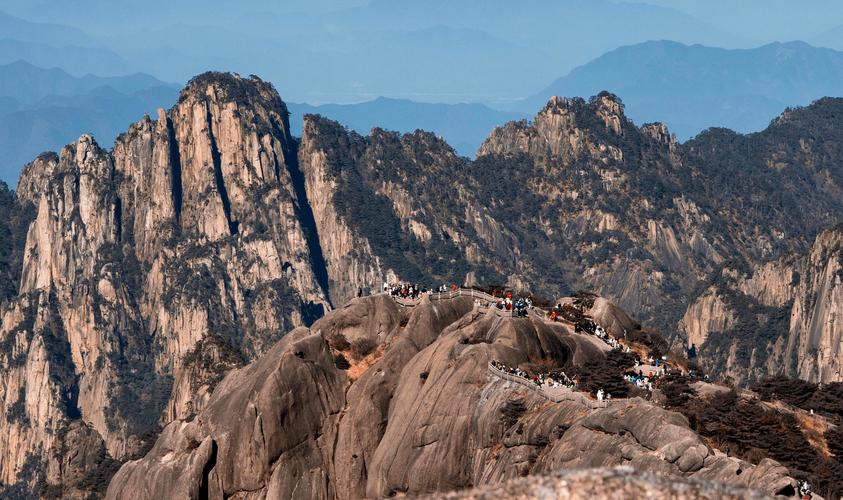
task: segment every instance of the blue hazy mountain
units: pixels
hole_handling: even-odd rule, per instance
[[[72,76],[60,69],[42,69],[23,62],[0,66],[0,151],[5,152],[0,159],[0,180],[14,186],[20,169],[37,155],[45,150],[56,150],[84,133],[93,133],[104,146],[109,146],[115,137],[145,113],[152,113],[159,107],[169,107],[177,98],[179,86],[163,82],[147,75],[139,74],[120,77]]]
[[[77,28],[58,23],[34,22],[16,17],[0,10],[0,37],[13,39],[22,41],[63,46],[69,45],[94,47],[98,45],[96,38]]]
[[[276,84],[282,96],[291,101],[318,103],[333,102],[360,102],[380,95],[429,102],[500,102],[522,98],[562,73],[617,47],[656,38],[675,39],[683,42],[732,45],[744,43],[741,37],[722,32],[686,14],[665,7],[600,0],[526,0],[522,3],[500,0],[419,0],[352,2],[322,1],[312,6],[262,0],[247,2],[149,0],[141,10],[122,2],[87,0],[72,3],[9,0],[1,7],[12,14],[51,23],[65,23],[89,32],[89,43],[77,43],[81,35],[70,36],[65,45],[104,48],[117,53],[135,69],[168,81],[185,81],[197,73],[211,69],[259,75]]]
[[[23,41],[10,38],[0,38],[0,64],[7,64],[21,60],[42,68],[60,68],[76,76],[81,76],[88,73],[104,76],[125,75],[133,72],[132,65],[119,55],[106,49],[77,46],[55,46],[42,43]]]
[[[79,77],[74,76],[59,68],[47,69],[35,66],[25,61],[18,61],[0,66],[0,96],[12,98],[24,104],[32,104],[50,95],[73,96],[87,93],[101,87],[109,87],[121,93],[131,93],[152,87],[163,86],[167,84],[147,74],[139,73],[124,76],[106,77],[95,76],[90,74]]]
[[[527,0],[520,2],[497,0],[322,0],[304,3],[257,0],[248,2],[148,0],[140,10],[130,3],[99,0],[56,2],[49,0],[5,0],[1,8],[9,14],[0,15],[0,37],[55,47],[105,50],[126,61],[129,67],[110,72],[99,69],[83,70],[101,75],[143,71],[167,81],[185,81],[194,74],[211,69],[253,73],[275,83],[286,100],[302,102],[360,102],[380,95],[429,102],[486,102],[496,105],[523,98],[560,76],[614,49],[651,40],[674,40],[681,43],[730,48],[747,48],[782,39],[828,40],[821,45],[843,48],[836,33],[817,35],[843,23],[843,3],[826,0],[805,0],[796,9],[786,0],[748,0],[744,2],[677,0]],[[21,49],[18,56],[44,68],[54,65],[25,55],[35,49]],[[78,57],[54,64],[74,75]]]
[[[576,69],[517,106],[524,111],[537,109],[552,95],[575,96],[592,96],[603,90],[609,90],[622,98],[628,115],[639,123],[662,121],[683,140],[709,127],[726,127],[742,132],[761,130],[787,107],[807,104],[823,96],[843,96],[843,52],[812,46],[802,42],[774,43],[752,49],[725,49],[663,41],[654,41],[618,48]]]
[[[843,3],[838,0],[801,0],[797,3],[791,0],[644,0],[643,3],[671,8],[689,15],[725,32],[740,34],[757,46],[775,41],[792,40],[804,40],[813,42],[813,37],[843,22]],[[631,3],[641,3],[642,0],[619,0]],[[721,42],[715,46],[725,46]]]
[[[288,103],[291,116],[291,129],[294,135],[301,135],[302,120],[303,114],[319,114],[337,121],[362,134],[368,134],[373,127],[379,127],[406,133],[421,129],[434,132],[444,138],[459,154],[473,157],[477,149],[495,127],[509,121],[523,118],[527,115],[515,112],[507,112],[495,110],[481,104],[441,104],[421,103],[403,99],[391,99],[381,97],[368,102],[344,105],[330,104],[315,106],[306,104]]]
[[[8,152],[0,161],[0,179],[14,186],[20,170],[24,164],[45,150],[55,150],[86,132],[92,133],[103,146],[109,147],[114,138],[145,112],[151,114],[159,107],[167,108],[175,102],[179,87],[142,74],[105,78],[90,75],[75,77],[59,69],[42,69],[23,61],[0,66],[0,150]],[[341,122],[350,128],[365,134],[375,126],[407,133],[419,128],[441,134],[460,154],[471,156],[495,126],[527,116],[519,112],[498,111],[481,104],[431,104],[402,99],[379,98],[371,101],[357,104],[328,104],[317,106],[290,103],[291,119],[294,134],[300,134],[302,116],[306,113],[318,113]]]

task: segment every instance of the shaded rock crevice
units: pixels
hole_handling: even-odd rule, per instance
[[[315,196],[323,196],[323,193],[308,193],[304,175],[299,165],[298,152],[300,145],[298,141],[292,140],[291,151],[285,161],[292,183],[296,198],[295,206],[297,215],[301,221],[309,252],[311,266],[317,281],[328,301],[329,307],[331,304],[331,293],[327,264],[320,241],[319,231],[309,198]],[[273,123],[277,131],[277,124]]]
[[[170,187],[176,225],[180,228],[181,214],[183,201],[182,182],[182,166],[178,143],[176,139],[173,122],[170,116],[165,115],[168,147],[168,165],[170,172]]]
[[[231,202],[229,198],[222,169],[221,158],[214,132],[214,123],[210,108],[206,103],[206,118],[208,138],[210,145],[210,152],[212,157],[214,176],[217,191],[220,197],[223,209],[228,226],[229,231],[232,236],[237,235],[239,223],[232,218],[231,207]]]

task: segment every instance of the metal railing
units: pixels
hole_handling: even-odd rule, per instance
[[[455,291],[443,292],[431,292],[423,294],[416,298],[407,298],[390,295],[396,303],[404,307],[414,307],[420,304],[424,297],[428,297],[432,301],[449,300],[460,297],[468,297],[484,301],[480,305],[491,309],[492,304],[496,304],[500,297],[496,297],[481,291],[469,288],[460,288]],[[501,310],[494,308],[502,316],[510,317],[514,315],[514,308],[509,310]]]
[[[549,400],[555,403],[560,403],[564,401],[576,402],[593,410],[607,407],[609,402],[605,400],[601,401],[593,400],[587,397],[584,393],[575,391],[567,387],[563,386],[554,388],[542,387],[537,385],[532,381],[528,379],[502,371],[496,367],[490,362],[488,365],[489,371],[500,378],[517,383],[539,394]],[[612,400],[615,401],[622,401],[622,399]]]
[[[489,363],[488,368],[490,372],[500,378],[514,382],[536,392],[554,403],[566,401],[578,403],[593,410],[607,407],[610,402],[605,400],[601,401],[591,399],[582,392],[575,391],[565,386],[552,388],[538,386],[531,380],[502,371]],[[425,296],[432,301],[449,300],[460,297],[468,297],[482,300],[481,307],[487,311],[494,311],[497,316],[510,317],[514,315],[514,310],[501,310],[494,306],[501,299],[481,291],[469,288],[460,288],[454,291],[428,293],[415,298],[406,298],[390,295],[398,304],[404,307],[414,307],[420,304]],[[531,313],[541,319],[546,319],[546,313],[542,308],[534,307]],[[610,400],[618,403],[626,398]]]

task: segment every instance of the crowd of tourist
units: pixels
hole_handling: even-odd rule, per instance
[[[518,367],[510,367],[499,361],[493,360],[492,365],[503,372],[531,381],[539,387],[555,388],[566,387],[572,390],[579,390],[579,384],[562,371],[531,375]],[[624,374],[624,380],[642,390],[653,391],[654,380],[666,374],[666,368],[663,362],[666,358],[657,359],[651,356],[645,360],[647,364],[646,373],[642,360],[636,358],[634,367]],[[534,308],[532,301],[526,297],[514,297],[512,291],[491,290],[492,302],[487,302],[480,299],[474,300],[478,307],[494,307],[500,310],[512,312],[513,316],[526,317],[529,310]],[[623,344],[592,319],[579,313],[575,326],[575,332],[592,335],[603,341],[615,351],[631,352],[630,347]],[[384,282],[383,291],[394,297],[415,299],[426,293],[444,293],[458,290],[457,285],[444,285],[429,289],[416,284],[391,284]],[[567,320],[569,312],[559,303],[556,307],[547,312],[547,318],[552,321],[558,321],[562,310]],[[599,387],[595,394],[599,401],[612,399],[610,394]]]
[[[666,356],[656,357],[650,356],[644,360],[635,357],[634,367],[624,373],[623,377],[629,383],[642,390],[653,391],[655,379],[667,374]],[[580,389],[577,382],[571,379],[563,372],[557,372],[545,375],[530,375],[519,368],[509,367],[499,361],[492,361],[493,365],[502,371],[531,381],[540,387],[557,387],[564,386],[574,390]],[[588,317],[575,324],[575,332],[593,335],[600,339],[616,351],[628,353],[632,352],[631,348],[610,335],[604,328]],[[599,387],[595,393],[597,401],[611,400],[611,394]],[[557,321],[556,308],[548,313],[548,318]]]
[[[514,297],[511,291],[490,290],[487,294],[492,297],[491,301],[476,299],[475,304],[479,307],[494,307],[500,310],[510,312],[517,317],[527,317],[529,312],[534,306],[532,300],[528,297]],[[410,299],[418,299],[421,295],[429,293],[453,293],[461,289],[456,285],[441,285],[437,287],[428,288],[417,284],[404,283],[394,284],[383,282],[381,291],[395,298]],[[358,290],[358,297],[363,293]]]
[[[503,363],[497,360],[492,360],[491,362],[492,366],[505,373],[523,378],[529,380],[528,374],[523,370],[519,368],[515,367],[510,367]]]
[[[577,390],[578,386],[577,382],[568,377],[563,371],[556,371],[545,374],[538,374],[531,376],[525,371],[516,367],[510,367],[498,360],[491,360],[492,366],[505,373],[519,377],[532,382],[539,387],[553,388],[562,387],[566,387],[572,390]]]
[[[422,287],[417,284],[411,284],[405,283],[392,285],[385,282],[382,289],[383,291],[388,293],[394,297],[417,299],[422,293],[427,293],[427,289]]]
[[[388,294],[393,297],[416,299],[424,294],[433,293],[446,293],[449,291],[454,292],[459,289],[456,284],[448,285],[444,284],[437,287],[428,287],[417,284],[407,283],[395,283],[383,282],[381,291]]]
[[[491,295],[495,301],[493,306],[498,309],[512,312],[515,317],[528,317],[528,311],[533,308],[533,304],[530,298],[524,297],[514,298],[512,292],[510,291],[503,293],[501,298],[497,298],[497,292],[493,291]]]
[[[653,384],[649,376],[643,374],[640,370],[639,372],[624,373],[624,379],[628,382],[634,385],[640,389],[645,389],[649,391],[653,391]]]

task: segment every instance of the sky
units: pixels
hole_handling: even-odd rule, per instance
[[[274,82],[286,100],[316,104],[362,102],[381,96],[429,102],[481,102],[493,105],[528,97],[574,68],[616,48],[649,40],[669,39],[684,43],[729,48],[749,48],[775,41],[801,40],[838,49],[843,47],[843,2],[827,0],[649,0],[645,1],[597,0],[327,0],[294,1],[148,0],[143,2],[106,0],[0,0],[0,11],[30,22],[67,26],[79,32],[67,33],[38,24],[47,32],[63,33],[59,40],[47,35],[32,41],[48,40],[51,45],[94,48],[124,64],[114,64],[114,74],[140,70],[168,82],[181,83],[209,68],[257,75]],[[82,72],[89,68],[83,65],[63,69]],[[100,66],[90,68],[101,73],[108,71]]]
[[[821,46],[843,52],[843,2],[836,0],[238,0],[0,0],[0,148],[8,153],[0,158],[0,179],[13,185],[22,166],[41,151],[56,150],[82,133],[92,133],[106,146],[137,117],[173,105],[179,89],[193,76],[211,70],[253,74],[273,83],[282,98],[300,112],[321,112],[364,134],[374,125],[404,132],[428,126],[469,157],[493,126],[514,118],[533,116],[550,94],[587,97],[605,89],[619,94],[634,122],[663,121],[684,140],[715,124],[745,133],[760,130],[787,107],[804,105],[822,96],[843,94],[843,53],[816,49]],[[119,80],[138,87],[123,89]]]

